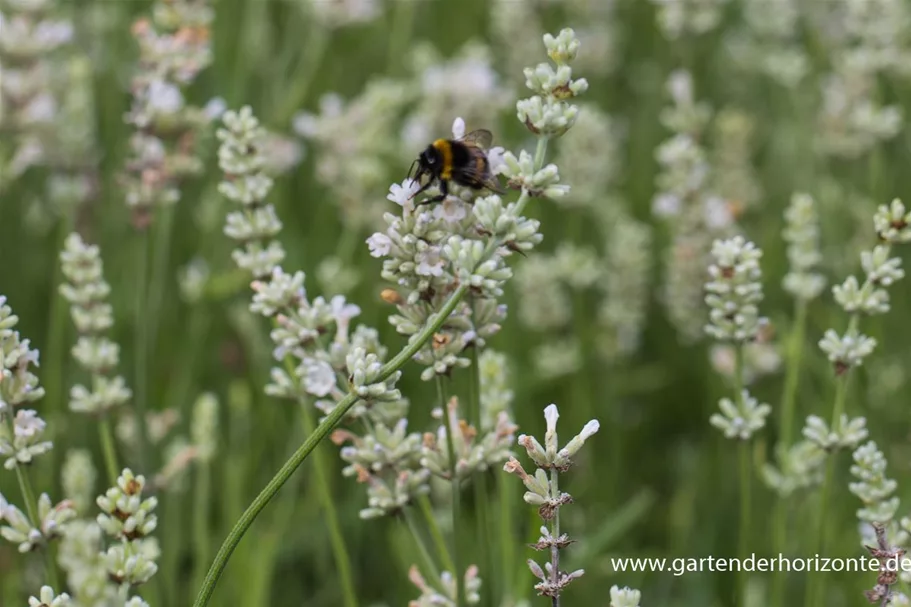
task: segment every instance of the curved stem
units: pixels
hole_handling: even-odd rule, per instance
[[[314,431],[286,462],[244,512],[231,530],[217,553],[194,603],[194,607],[203,607],[207,605],[218,581],[236,547],[255,519],[299,466],[343,418],[351,407],[359,400],[355,393],[351,392],[338,402],[335,407],[317,427]],[[469,286],[462,284],[453,293],[438,313],[432,317],[425,328],[401,351],[383,367],[376,381],[382,381],[397,371],[417,353],[443,324],[464,296]]]

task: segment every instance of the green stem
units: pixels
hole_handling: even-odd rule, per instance
[[[502,584],[503,588],[501,604],[508,605],[512,603],[513,574],[515,559],[514,537],[513,532],[512,499],[513,491],[509,476],[505,474],[498,474],[497,479],[497,486],[498,502],[500,507],[499,514],[499,529],[500,535],[499,540],[500,548]]]
[[[456,583],[456,607],[461,607],[465,606],[464,575],[463,564],[460,557],[459,541],[461,537],[461,503],[460,480],[457,473],[457,465],[458,461],[455,446],[454,430],[444,390],[442,376],[437,375],[436,380],[438,399],[443,411],[448,456],[449,462],[452,497],[452,522],[453,544],[453,557],[455,569],[453,573]]]
[[[825,475],[821,492],[818,510],[818,524],[816,536],[816,554],[824,555],[827,541],[827,518],[829,501],[835,470],[837,451],[831,451],[828,456]],[[844,410],[847,392],[848,374],[846,372],[836,379],[836,388],[831,427],[833,431],[837,428]],[[807,594],[805,604],[809,607],[814,607],[822,603],[822,599],[824,594],[821,590],[821,578],[818,574],[811,577],[807,586]]]
[[[393,21],[390,29],[386,74],[392,76],[401,72],[398,66],[405,54],[405,50],[412,39],[411,34],[417,2],[410,0],[394,0]]]
[[[62,281],[62,270],[61,265],[58,261],[54,266],[51,289],[52,304],[48,323],[49,331],[47,345],[42,357],[42,384],[45,389],[44,402],[48,403],[55,417],[65,415],[67,408],[62,389],[63,377],[64,345],[67,332],[67,324],[66,320],[67,302],[57,291]],[[60,251],[66,238],[72,230],[74,213],[68,209],[59,221],[56,250]]]
[[[28,517],[33,528],[37,529],[41,529],[41,520],[38,513],[37,506],[37,501],[29,479],[22,465],[18,465],[15,467],[18,480],[25,504]],[[46,570],[49,584],[57,591],[61,590],[58,580],[57,570],[51,545],[48,542],[44,547],[46,562]]]
[[[205,578],[205,565],[210,559],[210,549],[209,508],[211,497],[211,473],[209,461],[205,458],[197,461],[193,501],[193,549],[194,553],[193,566],[193,581],[194,587],[199,586]]]
[[[751,516],[751,474],[750,443],[743,440],[739,446],[740,474],[740,515],[738,539],[738,557],[744,560],[749,544]],[[735,348],[735,360],[734,381],[735,397],[739,411],[745,410],[744,391],[744,344],[737,344]],[[738,578],[738,594],[736,602],[740,604],[745,598],[748,572],[742,570]]]
[[[98,421],[99,435],[102,448],[103,456],[108,477],[109,486],[115,486],[121,469],[118,464],[114,439],[109,416],[105,414]]]
[[[194,603],[194,607],[203,607],[208,604],[217,583],[237,545],[260,513],[284,484],[315,448],[343,418],[351,407],[359,400],[355,393],[351,392],[343,398],[288,460],[247,508],[233,527],[217,553]],[[382,381],[403,367],[426,343],[443,324],[464,296],[468,288],[467,284],[462,284],[456,289],[436,315],[431,317],[427,325],[411,342],[381,369],[376,381]]]
[[[137,269],[135,290],[136,294],[134,328],[135,332],[134,393],[135,414],[137,427],[137,460],[138,468],[144,472],[150,472],[147,467],[148,433],[146,414],[147,406],[148,339],[148,298],[147,280],[149,260],[148,231],[142,231],[137,238],[137,245],[139,249],[137,257]]]
[[[440,573],[426,545],[414,518],[411,508],[407,507],[402,510],[407,525],[414,539],[421,556],[425,568],[424,575],[431,577],[431,584],[435,587],[439,586],[440,582]]]
[[[427,495],[421,495],[418,499],[419,505],[431,535],[432,540],[435,546],[444,569],[450,571],[455,571],[455,566],[446,544],[445,539],[434,514],[431,503]]]
[[[799,383],[801,361],[806,329],[807,305],[806,300],[798,299],[795,303],[794,324],[790,332],[787,349],[786,374],[781,402],[782,408],[778,448],[782,456],[786,455],[791,446],[796,399]],[[776,552],[783,555],[786,551],[788,511],[786,498],[780,495],[776,501],[773,519],[773,540]],[[778,607],[784,607],[784,596],[786,575],[779,571],[773,576],[771,594],[772,604]]]
[[[482,571],[488,572],[492,582],[489,587],[491,596],[497,596],[498,585],[501,581],[501,573],[497,571],[490,571],[493,566],[499,567],[499,563],[493,558],[492,549],[490,541],[490,507],[488,493],[486,471],[479,471],[474,474],[473,485],[477,518],[477,536],[480,549],[480,567]],[[468,407],[468,415],[469,423],[476,429],[479,434],[483,433],[481,405],[480,401],[481,385],[479,358],[479,347],[476,342],[471,349],[471,359]],[[476,316],[474,297],[471,303],[473,323]],[[482,588],[484,595],[489,593]]]
[[[559,579],[559,549],[555,544],[551,544],[551,581],[556,588]],[[558,499],[560,495],[558,479],[558,470],[553,466],[550,471],[550,494],[552,499]],[[551,537],[555,539],[560,537],[560,506],[554,509],[554,515],[551,522]],[[559,607],[560,603],[560,599],[559,595],[552,596],[552,607]]]
[[[37,501],[29,479],[24,470],[22,464],[15,467],[17,478],[26,508],[26,512],[31,524],[34,528],[40,528],[40,519],[37,510]]]
[[[751,482],[750,443],[742,440],[739,449],[740,479],[740,523],[738,553],[740,559],[746,559],[749,542],[751,515]],[[745,600],[748,574],[744,570],[739,577],[739,591],[736,603],[741,605]]]
[[[795,317],[794,326],[790,332],[787,353],[785,382],[782,397],[782,413],[780,421],[780,433],[779,444],[786,449],[791,445],[796,397],[799,384],[800,366],[806,329],[807,305],[806,300],[796,300],[795,305]]]
[[[324,450],[318,447],[313,452],[316,484],[318,496],[322,504],[326,522],[328,526],[333,553],[343,597],[343,604],[347,607],[357,607],[358,603],[353,578],[350,559],[336,510],[336,505],[333,499],[329,474],[331,462],[326,459]],[[304,430],[307,437],[315,431],[315,423],[312,408],[306,403],[301,403]]]
[[[275,113],[277,124],[286,125],[306,100],[309,89],[313,81],[329,43],[331,28],[320,25],[311,19],[314,25],[310,28],[306,51],[301,55],[304,57],[292,77],[286,80],[290,85],[283,101]]]

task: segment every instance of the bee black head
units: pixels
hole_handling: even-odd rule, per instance
[[[439,161],[439,152],[433,145],[429,145],[420,155],[420,163],[426,167],[434,167]]]

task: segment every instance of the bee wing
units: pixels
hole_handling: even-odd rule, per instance
[[[504,193],[505,191],[501,186],[496,176],[491,173],[487,159],[482,150],[479,149],[474,152],[473,160],[464,166],[459,168],[461,176],[467,181],[484,187],[498,193]]]
[[[469,145],[474,145],[483,149],[488,149],[493,141],[493,135],[489,130],[483,129],[478,129],[465,134],[460,140],[461,141]]]

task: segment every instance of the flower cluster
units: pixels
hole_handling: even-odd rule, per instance
[[[46,585],[41,587],[38,597],[29,597],[29,607],[71,607],[73,604],[70,597],[67,593],[56,594],[52,587]]]
[[[885,105],[876,97],[877,82],[880,75],[906,76],[911,55],[911,39],[908,35],[908,24],[911,20],[911,10],[901,0],[882,0],[873,2],[849,1],[840,4],[840,11],[827,10],[824,5],[807,5],[807,22],[826,47],[826,51],[832,58],[832,68],[823,81],[823,102],[818,122],[818,148],[825,153],[839,157],[856,158],[868,152],[881,142],[895,137],[901,130],[903,112],[899,105]]]
[[[768,463],[764,464],[762,471],[762,476],[767,486],[771,488],[781,497],[787,497],[799,490],[819,485],[823,479],[823,464],[826,458],[826,451],[817,443],[811,440],[804,440],[796,443],[786,451],[778,453],[778,466]]]
[[[11,159],[3,159],[4,166],[0,167],[0,184],[6,184],[31,166],[51,162],[57,151],[58,136],[56,123],[64,91],[54,81],[64,75],[60,65],[53,58],[54,54],[73,40],[73,24],[67,20],[55,18],[51,0],[36,0],[32,2],[4,3],[0,31],[0,70],[3,74],[3,85],[0,89],[0,128],[14,134],[15,150]]]
[[[657,16],[659,25],[662,31],[667,38],[674,40],[685,36],[705,34],[715,29],[721,21],[723,5],[730,0],[651,0],[658,8]]]
[[[384,78],[370,81],[358,97],[347,102],[334,92],[324,95],[320,100],[318,114],[302,112],[294,116],[293,127],[296,134],[318,147],[319,152],[315,157],[315,177],[318,182],[332,191],[347,229],[355,231],[381,223],[381,206],[373,203],[372,196],[387,185],[387,167],[384,159],[402,157],[396,121],[389,118],[400,114],[412,101],[415,94],[412,87],[405,83]],[[429,138],[424,137],[417,145],[426,146]],[[416,154],[415,149],[410,149],[408,154]]]
[[[443,421],[435,433],[425,433],[423,439],[421,465],[433,474],[442,478],[451,479],[453,470],[459,479],[469,478],[475,471],[484,470],[505,460],[512,455],[510,449],[514,441],[514,434],[517,428],[505,410],[493,416],[488,413],[485,426],[479,434],[479,430],[459,417],[458,399],[453,397],[446,405],[445,410],[435,409],[432,416]],[[455,460],[454,465],[449,456],[448,444],[450,432]]]
[[[741,236],[736,236],[730,239],[715,241],[712,247],[713,264],[709,266],[710,281],[706,285],[707,294],[705,300],[710,308],[710,321],[705,331],[717,340],[741,343],[755,340],[766,320],[760,316],[757,305],[762,299],[761,270],[759,263],[762,253],[752,242],[748,242]]]
[[[852,419],[843,414],[839,419],[837,424],[830,428],[826,421],[815,415],[807,416],[806,425],[803,430],[803,436],[820,448],[826,451],[831,451],[843,448],[853,448],[868,435],[865,417],[859,417]]]
[[[68,282],[60,286],[60,293],[71,305],[71,315],[79,335],[78,341],[71,351],[75,360],[91,377],[91,388],[78,384],[70,390],[70,409],[76,412],[103,415],[126,403],[132,395],[122,376],[114,374],[119,362],[119,346],[105,335],[113,326],[113,310],[107,300],[110,293],[110,287],[104,279],[102,262],[99,249],[96,245],[87,245],[77,233],[71,233],[67,238],[60,256],[62,272]]]
[[[233,211],[228,215],[224,231],[226,235],[240,243],[241,247],[232,252],[232,257],[240,268],[249,272],[256,278],[268,277],[283,260],[285,255],[282,245],[275,237],[283,227],[272,204],[264,202],[274,181],[262,171],[264,160],[261,148],[264,131],[248,105],[237,112],[228,110],[222,117],[224,128],[217,130],[217,137],[222,142],[218,152],[219,164],[226,178],[219,186],[219,191],[228,199],[241,205],[241,210]]]
[[[857,512],[858,520],[869,523],[879,523],[885,525],[891,522],[899,506],[899,497],[892,494],[897,490],[897,482],[884,476],[887,462],[882,452],[873,441],[869,441],[854,451],[853,455],[854,463],[851,468],[851,474],[858,480],[849,484],[849,490],[862,500],[864,507]]]
[[[99,496],[96,501],[102,512],[96,519],[99,526],[107,535],[118,542],[109,547],[104,556],[104,562],[110,579],[117,584],[125,584],[135,586],[145,583],[156,573],[158,568],[155,562],[158,550],[154,540],[148,537],[157,525],[157,517],[154,513],[158,500],[154,497],[143,499],[142,494],[146,479],[142,476],[135,476],[130,469],[124,469],[115,487],[109,488],[103,496]]]
[[[12,504],[5,504],[2,495],[0,495],[0,520],[5,522],[6,526],[0,528],[0,536],[12,543],[17,544],[19,552],[26,553],[47,545],[50,541],[61,538],[69,522],[76,517],[76,513],[70,500],[66,500],[54,505],[47,494],[43,494],[38,498],[37,509],[37,520],[32,520]]]
[[[688,342],[696,341],[702,334],[699,320],[702,315],[703,292],[700,285],[714,235],[724,235],[733,224],[735,205],[730,204],[713,191],[713,176],[707,153],[699,143],[712,117],[712,109],[707,103],[696,100],[691,73],[678,69],[670,74],[666,87],[673,103],[660,114],[662,123],[673,135],[659,145],[655,153],[661,169],[656,177],[656,193],[652,200],[652,214],[668,222],[673,238],[665,257],[664,283],[661,297],[681,338]]]
[[[784,87],[794,88],[803,80],[810,68],[809,59],[800,42],[800,13],[798,4],[776,0],[748,0],[742,4],[744,24],[727,37],[725,43],[730,55],[742,69],[764,75]]]
[[[565,27],[556,37],[546,33],[543,38],[547,53],[554,65],[542,63],[533,68],[525,68],[526,86],[536,94],[529,98],[518,101],[516,106],[518,118],[532,133],[546,137],[559,137],[572,127],[579,113],[579,108],[566,101],[576,97],[587,90],[588,82],[583,78],[574,80],[571,64],[578,54],[581,43],[573,30]]]
[[[12,310],[6,303],[6,297],[0,295],[0,455],[6,458],[4,467],[8,469],[31,463],[34,457],[50,451],[52,444],[44,439],[45,423],[34,410],[15,408],[39,400],[44,394],[44,390],[38,384],[38,378],[31,372],[31,368],[38,365],[39,352],[30,348],[29,339],[21,339],[19,333],[13,330],[18,322],[18,317],[12,314]]]
[[[457,607],[457,586],[455,578],[451,572],[445,571],[440,574],[439,580],[432,584],[427,582],[417,568],[413,566],[409,571],[409,580],[421,591],[421,595],[418,599],[409,601],[408,607]],[[474,605],[480,603],[480,594],[481,580],[478,574],[478,566],[472,565],[467,568],[464,576],[465,604]],[[442,587],[442,592],[436,588]]]
[[[872,249],[861,253],[861,266],[867,276],[862,284],[855,276],[850,276],[840,285],[835,285],[832,290],[836,302],[852,316],[847,331],[842,335],[831,329],[827,330],[818,344],[832,363],[837,374],[842,374],[854,367],[861,365],[864,359],[871,354],[877,343],[875,339],[859,332],[857,326],[860,315],[874,315],[887,313],[890,309],[889,296],[886,288],[904,276],[900,258],[892,256],[892,245],[911,241],[911,227],[908,223],[911,215],[900,200],[896,199],[889,205],[881,205],[874,216],[873,222],[881,243]]]
[[[356,476],[357,480],[367,484],[368,507],[360,511],[361,518],[370,519],[395,513],[410,503],[414,497],[428,492],[430,471],[420,466],[421,434],[407,432],[407,419],[401,418],[391,428],[382,423],[376,424],[372,432],[361,437],[347,430],[334,430],[331,438],[336,445],[350,444],[341,448],[340,457],[349,464],[343,471],[344,476]]]
[[[140,70],[134,76],[131,88],[133,97],[131,110],[125,118],[136,130],[130,140],[130,153],[124,177],[127,204],[134,210],[134,224],[142,230],[149,224],[149,215],[154,207],[173,204],[180,199],[179,180],[201,173],[204,167],[195,150],[202,128],[208,125],[213,116],[205,109],[188,105],[182,92],[212,60],[210,26],[215,14],[206,0],[179,0],[172,2],[159,2],[154,6],[152,19],[142,18],[134,23],[132,30],[140,49]]]
[[[515,458],[511,457],[503,467],[506,472],[517,475],[523,482],[527,490],[524,496],[525,502],[539,507],[539,514],[545,523],[541,528],[541,536],[533,546],[536,550],[549,552],[550,558],[543,569],[532,559],[527,560],[530,570],[541,581],[534,585],[539,594],[557,599],[567,585],[584,574],[583,569],[565,573],[559,569],[559,551],[567,547],[571,542],[567,534],[559,532],[559,519],[561,506],[572,503],[572,496],[559,490],[558,481],[559,474],[568,471],[573,465],[573,458],[587,440],[599,430],[599,422],[595,420],[589,421],[580,432],[560,448],[556,429],[559,413],[556,405],[552,404],[545,408],[546,432],[543,446],[535,437],[520,435],[518,442],[525,450],[537,468],[534,474],[529,474]]]
[[[783,238],[788,244],[787,252],[789,263],[789,271],[783,279],[783,288],[799,300],[808,301],[818,296],[825,286],[825,277],[814,271],[822,261],[819,242],[819,224],[815,202],[809,194],[795,192],[785,213],[786,227],[783,233]]]
[[[761,404],[744,389],[735,401],[728,398],[722,398],[719,402],[720,413],[713,414],[710,418],[710,423],[723,432],[726,438],[742,440],[749,440],[753,434],[764,427],[766,418],[772,410],[768,404]]]

